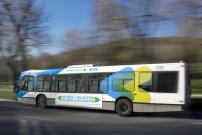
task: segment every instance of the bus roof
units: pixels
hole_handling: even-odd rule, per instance
[[[57,69],[50,69],[36,70],[29,70],[21,72],[20,76],[23,77],[21,76],[30,75],[36,76],[39,75],[53,75],[58,73],[64,69],[65,68],[59,68]]]
[[[69,74],[86,73],[99,73],[104,72],[102,73],[113,72],[117,72],[125,68],[127,68],[131,71],[131,68],[134,71],[142,67],[147,67],[153,71],[164,71],[168,70],[173,71],[178,71],[180,67],[184,67],[185,65],[185,63],[181,62],[177,63],[167,63],[151,64],[147,64],[129,65],[125,65],[107,66],[88,66],[84,65],[83,67],[82,65],[76,66],[70,66],[62,70],[57,74]],[[128,69],[124,70],[126,71]]]

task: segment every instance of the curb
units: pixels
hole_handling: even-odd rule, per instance
[[[0,99],[0,101],[12,102],[16,102],[18,101],[6,99]]]
[[[7,91],[12,92],[12,89],[0,89],[0,91]]]
[[[191,97],[191,99],[202,99],[202,94],[192,94]]]

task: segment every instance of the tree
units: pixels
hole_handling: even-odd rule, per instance
[[[138,60],[145,61],[153,60],[152,59],[152,47],[148,46],[147,39],[149,37],[153,35],[157,30],[159,22],[164,20],[164,18],[163,17],[159,15],[158,11],[159,7],[159,0],[129,0],[125,1],[121,0],[107,0],[109,1],[101,0],[97,0],[95,4],[95,20],[97,28],[97,30],[101,32],[107,34],[108,38],[111,40],[116,40],[126,38],[131,38],[132,40],[132,44],[135,44],[134,40],[139,40],[138,44],[134,45],[134,50],[136,50],[136,59],[138,56]]]
[[[176,0],[172,0],[174,1],[170,1],[165,11],[166,15],[170,17],[168,18],[173,21],[176,26],[177,32],[178,32],[178,36],[180,36],[182,40],[181,41],[182,46],[183,46],[182,50],[184,51],[184,56],[183,60],[187,62],[200,61],[201,61],[201,57],[200,55],[202,51],[201,49],[201,45],[202,45],[200,41],[202,36],[202,2],[199,0],[182,0],[180,1]]]
[[[125,31],[128,27],[128,23],[129,19],[126,13],[119,4],[112,0],[96,0],[95,3],[95,8],[94,17],[97,31],[103,38],[103,36],[107,37],[105,39],[109,41],[110,40],[116,40],[122,38],[124,35],[124,29]]]
[[[62,46],[66,48],[68,50],[74,49],[76,48],[80,48],[84,46],[84,41],[86,38],[84,34],[79,30],[77,29],[72,29],[74,30],[67,31],[64,36],[62,40]]]
[[[47,43],[48,36],[46,32],[47,28],[45,25],[45,18],[43,14],[42,9],[36,6],[35,4],[35,0],[22,0],[18,1],[14,0],[1,0],[0,3],[0,47],[1,55],[8,66],[11,70],[14,76],[17,71],[18,65],[19,63],[21,71],[22,70],[26,70],[28,67],[27,60],[27,56],[29,52],[29,48],[30,49],[34,47],[38,47],[46,43]]]

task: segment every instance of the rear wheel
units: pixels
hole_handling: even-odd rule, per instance
[[[47,100],[45,96],[44,95],[40,95],[37,99],[37,104],[36,102],[37,107],[44,108],[47,106]]]
[[[116,112],[121,116],[127,116],[131,115],[133,110],[132,103],[127,99],[121,99],[117,101],[116,104]]]

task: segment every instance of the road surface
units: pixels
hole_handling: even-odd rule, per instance
[[[50,107],[46,109],[42,109],[27,105],[19,104],[21,103],[0,101],[0,134],[3,135],[68,135],[77,135],[75,134],[84,135],[84,134],[91,135],[125,135],[129,134],[134,135],[179,135],[202,134],[202,111],[188,112],[157,113],[137,113],[130,117],[119,117],[116,113],[107,111],[100,111],[83,109],[63,108]]]

